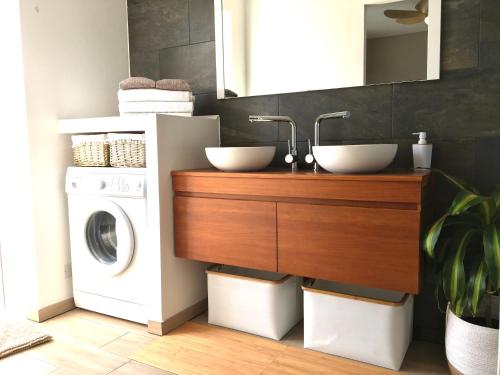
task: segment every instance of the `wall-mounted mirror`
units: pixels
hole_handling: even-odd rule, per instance
[[[215,0],[217,76],[218,98],[250,96],[327,89],[406,81],[439,79],[440,61],[441,0]]]

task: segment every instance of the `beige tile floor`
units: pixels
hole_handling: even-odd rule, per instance
[[[5,375],[71,374],[126,375],[130,374],[149,375],[163,375],[171,373],[133,360],[134,354],[155,340],[159,340],[158,336],[147,333],[145,326],[138,324],[79,309],[76,309],[40,324],[53,335],[54,341],[0,360],[0,374]],[[441,345],[414,342],[408,353],[401,374],[415,375],[420,374],[448,374]],[[290,361],[312,352],[301,349],[302,345],[302,326],[298,325],[282,342],[289,349],[289,353],[298,352],[289,358],[283,357],[283,361]],[[206,324],[208,317],[204,314],[194,319],[196,323]],[[349,374],[340,368],[332,369],[332,374]]]

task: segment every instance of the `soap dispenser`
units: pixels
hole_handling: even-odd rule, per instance
[[[411,134],[419,136],[418,144],[413,144],[413,156],[414,168],[417,169],[417,168],[430,169],[431,168],[432,148],[432,144],[427,143],[427,132],[417,132]]]

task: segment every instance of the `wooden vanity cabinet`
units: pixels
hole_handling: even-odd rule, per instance
[[[273,271],[277,271],[276,205],[274,202],[266,202],[190,197],[174,197],[175,237],[175,247],[176,255],[184,258],[216,263]]]
[[[285,203],[278,203],[278,272],[336,281],[385,289],[401,288],[406,291],[417,292],[419,288],[418,270],[419,266],[419,216],[418,211],[392,209]]]
[[[420,238],[422,209],[429,178],[428,172],[404,172],[368,175],[344,175],[279,172],[225,173],[211,170],[173,172],[175,240],[176,257],[270,271],[417,294],[420,288]]]

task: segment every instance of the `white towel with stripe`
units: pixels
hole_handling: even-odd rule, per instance
[[[192,113],[194,109],[193,102],[119,102],[119,109],[120,113]]]
[[[177,116],[186,117],[192,117],[194,113],[190,112],[181,112],[175,113],[161,112],[158,114],[167,115]],[[130,112],[120,112],[120,116],[135,116],[144,115],[144,113],[137,113],[139,112],[134,113]]]
[[[193,101],[194,97],[190,91],[174,91],[155,89],[134,89],[130,90],[118,90],[118,98],[120,102],[188,102]]]

